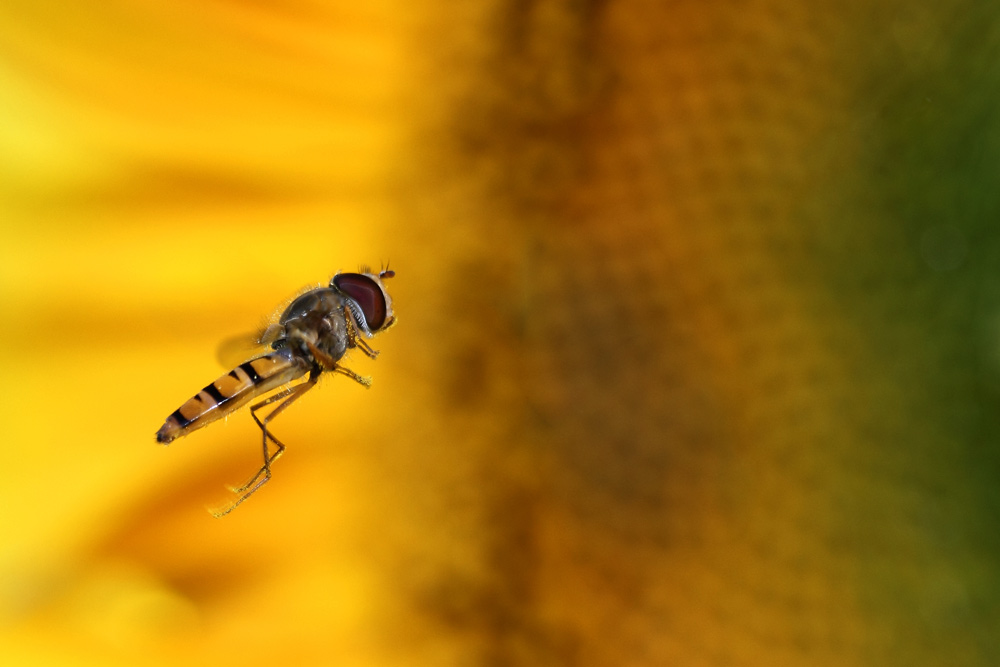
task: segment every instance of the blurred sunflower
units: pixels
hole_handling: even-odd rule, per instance
[[[1000,19],[986,2],[791,3],[597,2],[363,3],[109,2],[89,7],[11,0],[0,9],[0,353],[5,454],[0,482],[0,664],[614,665],[997,664],[1000,589],[999,491],[1000,305],[996,113]],[[401,325],[377,341],[378,361],[354,354],[349,366],[375,379],[372,390],[331,378],[284,414],[274,430],[289,447],[266,488],[222,521],[205,513],[259,465],[259,432],[245,412],[163,448],[152,437],[170,411],[221,373],[216,345],[249,330],[304,285],[389,260],[398,275],[390,286]]]

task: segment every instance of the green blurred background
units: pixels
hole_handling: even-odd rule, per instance
[[[4,454],[0,471],[0,659],[4,665],[265,664],[340,665],[989,665],[1000,664],[1000,490],[1000,263],[1000,119],[1000,13],[984,1],[839,3],[590,1],[291,3],[112,1],[87,7],[42,0],[7,0],[0,9],[0,354]],[[180,403],[223,371],[214,358],[219,341],[248,330],[301,286],[387,259],[398,274],[390,284],[400,325],[376,340],[377,362],[355,354],[350,367],[375,377],[371,391],[332,378],[282,416],[274,429],[289,447],[266,488],[224,521],[205,513],[257,467],[259,434],[245,412],[162,449],[152,434]]]

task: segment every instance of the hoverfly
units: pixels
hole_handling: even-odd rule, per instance
[[[261,332],[256,341],[260,345],[269,345],[272,351],[246,361],[208,385],[171,414],[156,434],[157,443],[165,444],[216,421],[261,395],[308,375],[306,380],[293,386],[288,386],[250,407],[251,416],[262,431],[263,464],[248,482],[231,490],[239,496],[222,511],[212,513],[219,517],[228,514],[247,499],[270,479],[272,465],[286,447],[269,431],[269,423],[316,384],[321,374],[328,372],[341,373],[368,388],[372,378],[361,376],[339,363],[349,349],[357,348],[374,360],[379,354],[365,341],[395,324],[391,300],[383,281],[394,276],[396,272],[386,269],[376,273],[363,266],[359,273],[337,273],[326,287],[318,287],[296,297],[273,323]],[[278,403],[263,419],[257,415],[257,411]],[[276,447],[272,453],[269,441]]]

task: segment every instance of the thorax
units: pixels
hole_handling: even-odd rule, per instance
[[[312,362],[312,355],[304,342],[309,342],[336,360],[342,358],[348,346],[347,326],[344,310],[346,299],[333,288],[319,288],[299,296],[289,305],[281,316],[279,322],[284,328],[284,336],[274,345],[291,349],[296,355],[305,357]]]

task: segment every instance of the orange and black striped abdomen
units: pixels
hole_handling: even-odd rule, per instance
[[[179,437],[213,422],[240,407],[253,398],[304,375],[309,369],[305,362],[281,351],[277,351],[242,364],[208,385],[171,414],[156,434],[158,443],[167,444]]]

